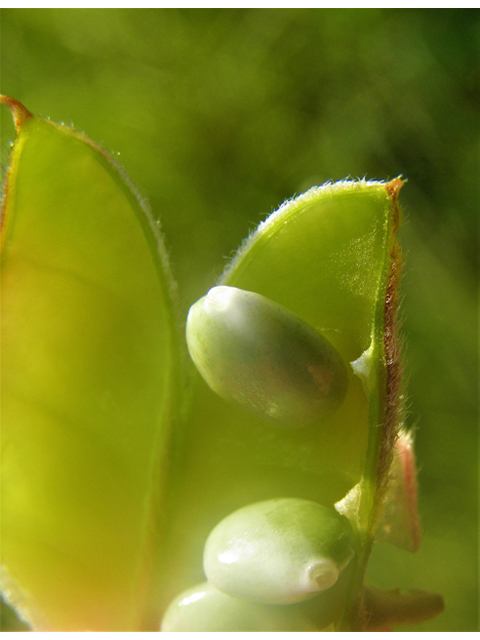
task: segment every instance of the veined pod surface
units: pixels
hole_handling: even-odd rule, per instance
[[[207,582],[189,589],[181,594],[171,602],[164,615],[160,630],[164,632],[184,631],[189,632],[271,632],[318,631],[315,626],[302,612],[292,611],[291,607],[286,608],[259,604],[243,599],[235,598],[219,591],[211,584]]]
[[[355,545],[354,536],[349,520],[334,510],[310,501],[293,498],[283,498],[252,504],[233,513],[217,525],[210,534],[205,545],[203,563],[207,579],[219,589],[230,595],[270,604],[290,604],[310,598],[334,585],[340,573],[354,555]]]
[[[2,317],[1,538],[2,589],[35,629],[63,630],[133,630],[158,628],[160,603],[152,595],[158,570],[158,537],[156,520],[164,488],[166,467],[164,463],[177,388],[177,339],[167,270],[159,230],[108,154],[70,128],[37,118],[12,99],[2,98],[14,113],[18,132],[7,176],[2,215],[1,313]]]
[[[188,315],[186,333],[189,351],[198,369],[211,388],[226,400],[233,400],[280,425],[290,428],[302,428],[318,424],[333,412],[341,403],[346,393],[348,382],[346,367],[337,351],[327,339],[289,310],[258,294],[226,286],[212,288],[207,295],[192,306]]]

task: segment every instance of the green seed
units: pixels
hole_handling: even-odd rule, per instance
[[[187,342],[192,359],[208,385],[224,399],[237,402],[259,414],[290,428],[297,428],[314,424],[328,416],[339,407],[346,393],[348,381],[346,367],[341,357],[331,343],[316,330],[286,308],[258,294],[226,286],[219,286],[210,290],[208,294],[191,307],[187,321]]]
[[[273,631],[316,631],[315,626],[298,611],[292,611],[291,607],[286,608],[264,605],[233,597],[220,592],[212,585],[206,582],[189,589],[174,599],[165,612],[160,629],[163,632],[185,631],[196,632],[212,632],[223,631],[227,632],[250,631],[264,632]]]
[[[232,596],[242,597],[269,604],[287,604],[305,600],[332,586],[354,553],[354,536],[348,519],[335,511],[311,501],[293,498],[285,498],[256,503],[236,511],[218,524],[207,539],[204,551],[204,570],[208,580],[220,590]]]

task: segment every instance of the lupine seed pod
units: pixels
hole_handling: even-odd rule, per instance
[[[164,632],[234,632],[245,631],[262,632],[285,631],[289,632],[300,631],[316,631],[314,624],[298,611],[292,611],[291,607],[285,608],[260,604],[230,596],[219,591],[212,585],[207,582],[189,589],[181,594],[171,602],[164,615],[160,630]]]
[[[395,440],[401,402],[400,372],[395,327],[396,294],[400,257],[395,234],[401,218],[397,202],[402,180],[388,182],[346,181],[314,188],[281,206],[245,241],[221,279],[220,285],[257,293],[286,308],[325,336],[340,354],[348,373],[348,389],[339,407],[315,427],[279,429],[257,412],[246,412],[238,403],[226,402],[198,377],[192,383],[190,410],[182,437],[184,463],[177,482],[170,548],[164,575],[173,576],[179,585],[196,584],[200,570],[202,542],[225,516],[246,505],[277,496],[295,496],[329,506],[339,501],[357,484],[362,487],[358,497],[358,523],[362,533],[370,539],[376,518],[373,508],[388,476],[389,458]],[[354,559],[343,577],[355,593],[361,588],[368,545],[359,545]],[[345,580],[318,596],[332,598],[341,592]],[[361,628],[361,621],[352,623],[349,610],[341,629]],[[184,556],[198,559],[198,563],[178,562]],[[322,620],[322,626],[336,620],[333,612],[331,620]]]
[[[294,498],[281,498],[253,504],[236,511],[218,524],[207,539],[204,551],[204,570],[208,580],[220,590],[233,596],[242,597],[269,604],[289,604],[308,599],[334,585],[340,573],[354,554],[354,535],[348,519],[335,511],[311,501]]]
[[[289,428],[299,428],[317,424],[331,414],[342,402],[348,386],[347,370],[342,358],[327,339],[289,310],[261,295],[227,286],[219,286],[210,290],[207,295],[192,306],[189,313],[186,332],[189,351],[198,369],[210,387],[226,400],[233,400],[263,416],[274,420]]]

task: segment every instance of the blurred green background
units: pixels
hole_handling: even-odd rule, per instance
[[[444,593],[446,612],[418,629],[467,632],[478,629],[478,348],[477,319],[480,95],[480,14],[478,10],[344,9],[233,10],[5,9],[1,12],[1,92],[16,98],[39,115],[72,124],[118,156],[163,226],[178,287],[182,313],[213,284],[242,238],[283,201],[315,184],[348,176],[387,179],[401,174],[409,180],[400,194],[406,221],[401,234],[406,260],[403,281],[403,333],[408,344],[406,370],[409,381],[409,425],[415,427],[424,542],[416,556],[377,544],[370,566],[369,580],[382,588],[411,587]],[[1,159],[4,166],[15,135],[9,111],[1,109]],[[2,607],[2,630],[22,628],[7,607]]]

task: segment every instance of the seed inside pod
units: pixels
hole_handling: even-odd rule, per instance
[[[311,425],[326,418],[339,407],[347,391],[348,381],[347,369],[339,353],[325,337],[291,311],[261,295],[231,287],[219,286],[210,290],[208,294],[192,306],[188,314],[186,334],[189,352],[199,371],[209,386],[224,399],[236,402],[286,428],[297,428]]]
[[[204,570],[208,580],[220,590],[232,596],[242,597],[269,604],[285,604],[298,602],[310,598],[334,585],[342,569],[347,565],[354,553],[354,535],[348,519],[335,511],[311,501],[294,498],[282,498],[253,504],[236,511],[218,524],[207,539],[204,551]]]
[[[219,631],[230,632],[247,631],[260,632],[283,631],[316,631],[315,626],[299,612],[288,608],[258,604],[247,600],[232,597],[219,591],[212,585],[207,582],[187,590],[174,599],[165,612],[160,629],[163,632],[215,632]]]

